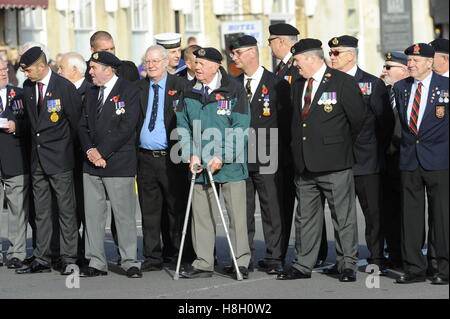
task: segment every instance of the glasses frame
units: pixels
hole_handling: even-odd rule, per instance
[[[281,37],[276,37],[272,38],[269,38],[267,39],[268,43],[269,47],[270,46],[272,41],[276,39],[279,39]]]
[[[244,53],[252,49],[252,47],[250,48],[248,48],[244,50],[238,51],[236,51],[236,53],[231,52],[229,55],[231,59],[232,58],[235,56],[239,57]]]
[[[334,56],[336,57],[340,55],[342,53],[350,52],[353,50],[334,50],[336,51],[330,50],[328,54],[329,54],[330,57]]]
[[[388,71],[392,68],[398,67],[402,67],[400,66],[388,65],[384,64],[386,65],[383,65],[383,69],[386,69]]]

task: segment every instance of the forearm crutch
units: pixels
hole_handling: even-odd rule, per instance
[[[213,190],[214,194],[218,207],[220,215],[224,228],[232,257],[233,262],[236,272],[237,276],[237,280],[242,281],[243,279],[242,275],[237,264],[236,258],[234,253],[229,234],[227,226],[224,217],[219,198],[216,187],[215,186],[215,182],[212,174],[209,165],[206,165],[206,167],[211,185]]]
[[[178,281],[179,277],[179,273],[182,257],[185,239],[187,231],[187,229],[191,207],[193,191],[196,179],[196,173],[193,173],[192,175],[189,193],[188,201],[185,216],[183,228],[182,233],[182,237],[179,252],[177,263],[176,271],[174,276],[173,279]],[[194,167],[194,171],[198,170],[196,169],[198,168]]]

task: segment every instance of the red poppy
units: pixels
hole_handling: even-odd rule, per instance
[[[12,90],[11,92],[10,90],[10,95],[12,98],[16,96],[16,92]]]
[[[268,92],[268,90],[265,86],[262,90],[262,92],[265,96]]]
[[[176,94],[176,91],[170,90],[169,89],[168,93],[171,97],[172,96]]]
[[[216,101],[218,101],[222,99],[222,96],[220,94],[216,94],[215,99],[216,97]]]
[[[119,98],[116,96],[113,97],[113,102],[116,103],[118,102]]]

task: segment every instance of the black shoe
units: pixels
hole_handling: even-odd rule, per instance
[[[88,266],[88,267],[82,270],[80,274],[80,277],[91,277],[102,276],[106,276],[108,273],[105,271],[101,271],[95,268]]]
[[[31,256],[27,258],[21,263],[25,266],[28,266],[32,264],[33,260],[34,261],[36,257],[35,256]]]
[[[52,262],[52,268],[56,271],[63,272],[63,271],[66,265],[60,260],[56,260],[58,261]]]
[[[224,266],[223,271],[228,274],[234,274],[235,272],[235,266],[233,265],[226,265],[228,266]],[[251,263],[247,268],[248,272],[252,272],[254,271],[254,267]]]
[[[397,277],[396,283],[401,284],[408,284],[412,283],[425,282],[426,278],[424,275],[420,275],[411,273],[406,273],[398,278]]]
[[[10,269],[17,269],[22,268],[23,264],[18,258],[14,257],[6,263],[7,268]]]
[[[0,267],[2,267],[4,265],[3,262],[0,262]]]
[[[338,269],[336,264],[332,266],[333,267],[323,269],[322,273],[324,274],[331,275],[336,275],[340,274],[339,270]]]
[[[212,277],[213,272],[211,271],[205,271],[193,268],[192,270],[187,271],[183,271],[180,273],[181,277],[190,279],[203,278],[207,278]]]
[[[39,264],[38,262],[34,261],[31,265],[26,268],[15,270],[16,274],[27,274],[42,273],[46,273],[51,272],[51,267]]]
[[[257,262],[258,266],[259,267],[263,269],[265,269],[269,268],[270,265],[267,263],[265,259],[262,259]]]
[[[143,275],[142,274],[141,270],[137,267],[132,267],[128,269],[126,273],[128,278],[142,278]]]
[[[274,265],[266,269],[266,273],[270,275],[276,275],[280,274],[284,272],[284,269],[282,265],[281,264],[279,265]]]
[[[449,283],[449,282],[448,278],[445,278],[436,274],[433,278],[431,282],[431,284],[436,285],[448,285]]]
[[[426,271],[426,276],[431,277],[433,278],[436,274],[437,276],[438,271],[432,267],[428,267]]]
[[[344,269],[339,279],[340,282],[355,282],[356,280],[356,273],[354,270],[350,269],[346,268],[348,269]]]
[[[243,266],[239,266],[238,268],[240,273],[241,273],[243,279],[248,279],[249,277],[249,272],[248,268]],[[233,270],[233,278],[237,279],[236,271],[235,271],[233,267],[234,272]]]
[[[79,272],[79,267],[75,264],[63,264],[61,268],[60,273],[61,275],[66,276],[73,274],[71,273]]]
[[[309,279],[311,278],[311,274],[306,274],[292,267],[290,269],[277,275],[277,280],[288,280],[305,279]]]
[[[163,265],[161,264],[145,264],[145,262],[144,262],[141,267],[141,271],[144,272],[157,271],[161,271],[163,269]]]

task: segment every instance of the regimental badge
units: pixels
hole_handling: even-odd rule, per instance
[[[292,76],[284,76],[284,78],[290,85],[292,81]]]
[[[386,58],[388,59],[392,59],[392,54],[393,53],[389,52],[386,54]]]
[[[360,88],[363,95],[371,95],[372,91],[372,83],[370,82],[359,82],[358,84]]]
[[[436,106],[436,117],[440,119],[444,118],[445,114],[445,106]]]
[[[50,116],[50,118],[51,122],[55,123],[58,122],[59,118],[58,114],[55,112],[53,112]]]
[[[198,52],[198,55],[203,57],[204,56],[206,55],[206,51],[204,49],[200,49]]]
[[[420,46],[417,44],[415,44],[413,48],[413,52],[414,50],[413,54],[419,55],[420,53]]]
[[[94,53],[93,56],[94,59],[97,60],[98,60],[98,53]]]
[[[336,38],[335,37],[332,41],[333,46],[334,45],[338,45],[339,44],[339,40]]]

